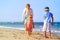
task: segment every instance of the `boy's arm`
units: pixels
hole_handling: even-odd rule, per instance
[[[52,15],[52,25],[54,21],[54,17]]]

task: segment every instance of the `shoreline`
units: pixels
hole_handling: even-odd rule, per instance
[[[24,31],[26,29],[24,28],[12,27],[4,26],[0,26],[0,28],[6,28],[11,29],[22,30]],[[33,28],[33,31],[36,32],[43,32],[42,29],[37,28]],[[51,32],[55,34],[60,34],[60,31],[52,30]]]

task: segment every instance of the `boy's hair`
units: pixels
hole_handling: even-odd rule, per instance
[[[28,4],[25,5],[27,6],[31,7],[30,6],[29,2]]]
[[[44,8],[49,10],[49,7],[46,7]]]

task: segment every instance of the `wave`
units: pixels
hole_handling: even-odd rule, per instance
[[[12,27],[4,26],[0,26],[0,28],[5,28],[14,29],[21,30],[25,30],[25,28],[24,28]],[[42,29],[43,28],[34,28],[33,31],[38,32],[43,32]],[[56,30],[51,30],[52,33],[60,34],[60,31]]]

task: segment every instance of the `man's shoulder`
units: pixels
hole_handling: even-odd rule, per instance
[[[23,9],[26,10],[26,8]]]
[[[32,10],[32,8],[29,9]]]
[[[33,12],[32,8],[30,8],[30,11]]]
[[[26,11],[26,9],[25,7],[23,11]]]

